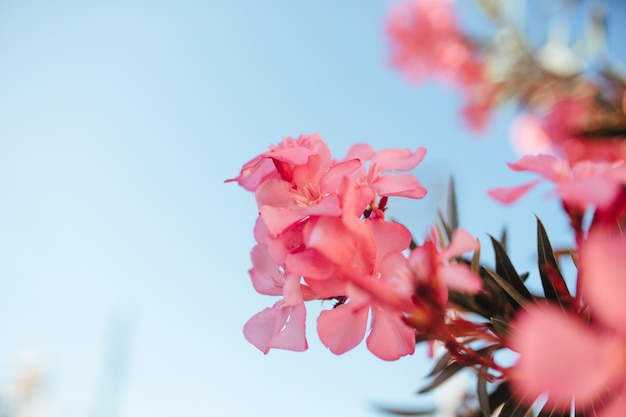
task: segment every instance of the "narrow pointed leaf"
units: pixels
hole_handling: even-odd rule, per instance
[[[495,410],[497,408],[506,401],[511,398],[511,393],[507,382],[503,382],[495,388],[489,396],[489,406],[491,410]]]
[[[507,321],[500,318],[495,317],[491,317],[490,320],[497,334],[502,337],[505,338],[507,337],[509,330],[509,324]]]
[[[529,293],[529,298],[527,298],[523,295],[518,292],[516,288],[495,272],[487,268],[484,268],[494,281],[510,296],[512,300],[520,306],[520,307],[524,305],[527,301],[532,299],[532,295],[531,297]]]
[[[401,416],[434,416],[437,411],[436,409],[426,410],[421,409],[419,410],[405,410],[388,407],[380,405],[376,407],[382,412],[394,415]]]
[[[451,358],[452,360],[452,356],[447,350],[437,361],[437,362],[431,371],[427,376],[428,377],[432,377],[437,374],[439,373],[449,365]]]
[[[554,407],[550,407],[546,404],[540,411],[537,417],[569,417],[570,415],[570,410],[564,411],[556,411]]]
[[[531,408],[518,402],[511,398],[507,401],[505,403],[498,417],[525,417],[527,412]]]
[[[450,177],[449,185],[448,198],[448,213],[450,226],[453,231],[459,227],[458,210],[454,178]]]
[[[545,297],[550,300],[555,301],[560,305],[563,310],[567,309],[571,306],[572,298],[567,290],[567,286],[561,273],[548,237],[545,229],[541,221],[537,218],[538,263],[538,266]]]
[[[441,224],[444,229],[448,242],[451,241],[452,234],[453,230],[446,220],[444,215],[440,208],[437,210],[439,218]]]
[[[489,403],[489,395],[487,389],[487,379],[479,377],[477,379],[477,397],[479,401],[479,405],[483,415],[483,417],[491,417],[491,409]],[[486,366],[482,366],[479,373],[486,373],[488,370]]]
[[[433,379],[430,384],[423,388],[417,393],[421,394],[430,391],[443,383],[456,374],[457,372],[466,367],[467,366],[458,362],[452,362],[440,373]]]
[[[444,247],[450,244],[451,238],[445,239],[445,237],[442,232],[441,227],[438,226],[440,225],[435,225],[435,230],[437,234],[437,238],[442,245]]]
[[[478,247],[474,252],[471,261],[470,267],[473,272],[478,275],[479,274],[480,264],[480,246],[478,246]]]
[[[513,266],[502,244],[492,237],[490,235],[494,249],[496,260],[496,273],[503,278],[526,300],[530,300],[533,298],[523,281]]]

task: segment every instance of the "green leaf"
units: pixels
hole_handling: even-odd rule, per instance
[[[525,417],[527,413],[531,408],[518,402],[511,398],[505,402],[504,406],[498,416],[499,417]]]
[[[458,211],[458,206],[457,202],[454,178],[451,176],[450,178],[448,192],[448,214],[450,225],[452,231],[456,230],[459,226]]]
[[[449,364],[452,358],[452,356],[449,351],[446,351],[437,361],[435,365],[431,371],[427,376],[428,377],[432,377],[437,374],[444,370]]]
[[[495,21],[500,21],[502,18],[502,6],[499,1],[495,0],[478,0],[478,3],[482,11],[487,14],[488,17]]]
[[[434,416],[437,411],[433,409],[427,410],[420,409],[416,410],[405,410],[388,407],[380,405],[376,407],[382,412],[388,413],[393,415],[404,416]]]
[[[508,233],[506,227],[503,227],[500,237],[499,241],[504,249],[507,250],[507,241]]]
[[[490,320],[497,334],[502,337],[505,338],[507,337],[509,330],[509,322],[501,318],[495,317],[491,317]]]
[[[515,289],[516,292],[525,300],[530,300],[534,298],[532,296],[512,264],[504,248],[501,243],[491,236],[490,235],[494,249],[496,260],[496,273]],[[515,300],[520,306],[521,304],[516,300]],[[507,291],[509,295],[511,294]]]
[[[479,274],[480,264],[480,246],[478,246],[476,250],[474,252],[471,260],[470,267],[473,272],[478,275]]]
[[[506,401],[510,400],[511,394],[507,383],[503,382],[496,387],[488,396],[488,404],[489,410],[495,410],[502,404]],[[470,417],[484,417],[484,412],[481,405],[481,408],[470,414]]]
[[[555,301],[560,305],[563,310],[569,310],[573,302],[573,299],[568,290],[564,279],[561,273],[548,237],[545,229],[541,221],[537,217],[537,231],[538,253],[538,266],[545,297],[549,300]]]
[[[449,224],[447,222],[443,213],[440,209],[437,210],[439,218],[441,224],[444,229],[448,241],[450,243],[453,230]]]
[[[477,397],[479,401],[479,405],[483,415],[483,417],[491,417],[491,409],[489,403],[489,395],[487,389],[487,379],[479,376],[477,379]],[[485,366],[481,366],[479,373],[487,373],[489,369]]]
[[[452,362],[439,373],[433,380],[430,384],[418,391],[419,394],[425,393],[437,387],[446,381],[457,373],[457,372],[466,367],[467,366],[458,362]]]
[[[491,277],[511,298],[511,299],[521,307],[528,301],[533,299],[532,295],[528,294],[528,298],[518,292],[516,288],[495,272],[485,267],[484,268],[485,270]],[[527,288],[525,292],[528,292]]]
[[[511,397],[511,393],[507,382],[503,382],[490,394],[489,399],[489,404],[491,409],[494,410],[506,401]]]
[[[554,407],[551,408],[546,404],[540,411],[537,417],[569,417],[570,415],[570,410],[564,411],[556,411]]]

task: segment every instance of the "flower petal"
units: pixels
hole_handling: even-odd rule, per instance
[[[384,149],[377,152],[372,158],[370,163],[375,164],[380,171],[388,171],[392,170],[405,171],[415,168],[424,158],[427,152],[424,147],[418,147],[415,152],[412,152],[408,149]]]
[[[624,299],[626,292],[626,281],[625,277],[626,267],[626,239],[616,236],[607,238],[598,232],[590,234],[586,241],[581,244],[579,262],[583,297],[592,308],[593,312],[599,316],[604,323],[612,326],[626,336],[626,303]]]
[[[284,277],[281,273],[278,266],[272,260],[269,255],[267,245],[263,245],[259,244],[254,247],[250,254],[253,266],[251,270],[249,271],[253,286],[258,293],[268,295],[281,295],[284,282]]]
[[[349,303],[340,305],[332,309],[323,311],[318,318],[317,323],[317,327],[320,338],[323,344],[329,348],[334,354],[342,354],[352,349],[360,343],[365,334],[369,308],[362,308],[354,309]]]
[[[283,301],[279,301],[270,308],[266,308],[252,317],[244,326],[244,335],[246,339],[264,353],[267,354],[271,348],[278,348],[296,351],[304,351],[308,347],[305,336],[305,318],[306,314],[305,307],[303,303],[293,306],[286,305]]]
[[[479,248],[479,244],[478,240],[465,230],[461,228],[456,228],[453,233],[450,244],[447,248],[440,253],[440,259],[448,260],[459,256],[470,251],[474,251]]]
[[[594,178],[586,178],[574,179],[566,183],[560,184],[556,191],[563,200],[572,205],[585,209],[590,206],[594,206],[600,208],[605,208],[611,204],[615,199],[620,191],[621,187],[619,183],[613,179],[596,177]]]
[[[511,164],[508,164],[511,169],[517,171],[528,171],[536,173],[547,179],[557,183],[568,179],[570,170],[568,164],[563,160],[555,156],[547,154],[540,154],[538,155],[526,155],[516,162]]]
[[[520,198],[541,181],[539,178],[528,183],[523,184],[518,186],[510,187],[502,187],[491,189],[487,193],[490,197],[499,202],[505,204],[510,204],[516,201]]]
[[[402,313],[397,310],[372,306],[372,316],[371,331],[366,341],[368,349],[378,357],[384,360],[396,360],[403,356],[413,354],[415,349],[415,330],[406,324],[402,319]]]
[[[619,378],[623,378],[623,363],[624,358],[623,345],[606,334],[601,334],[583,325],[577,317],[565,313],[552,305],[538,304],[529,306],[517,317],[512,327],[510,345],[513,350],[519,352],[521,357],[510,372],[517,396],[530,402],[543,393],[549,393],[548,403],[562,410],[569,410],[573,396],[581,404],[587,404],[603,394],[607,388]]]
[[[451,264],[439,267],[439,276],[443,283],[449,288],[461,292],[473,294],[480,292],[482,288],[482,281],[467,265],[458,263],[456,264]]]
[[[427,192],[426,190],[416,177],[410,174],[386,174],[378,177],[372,184],[375,188],[378,194],[382,196],[400,196],[410,198],[419,199],[424,198]]]

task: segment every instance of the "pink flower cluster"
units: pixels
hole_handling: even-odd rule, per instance
[[[406,74],[408,79],[415,82],[435,76],[459,88],[465,96],[466,104],[463,110],[463,115],[470,126],[477,130],[482,130],[486,124],[494,101],[496,89],[486,78],[485,64],[468,38],[460,31],[451,0],[412,0],[392,8],[387,23],[387,32],[390,40],[391,56],[391,64]]]
[[[446,301],[448,285],[469,292],[480,291],[481,281],[465,265],[452,263],[448,259],[475,248],[477,242],[459,229],[450,246],[444,250],[431,239],[405,256],[412,239],[407,227],[385,219],[384,211],[389,197],[398,196],[419,199],[425,196],[426,190],[414,176],[405,172],[418,166],[427,150],[387,149],[376,152],[367,144],[353,145],[344,159],[334,160],[326,144],[318,134],[283,139],[285,140],[245,164],[237,177],[226,181],[234,181],[255,194],[259,215],[254,231],[257,244],[252,250],[250,275],[255,289],[262,294],[282,297],[274,305],[256,314],[244,326],[245,338],[266,354],[273,347],[303,351],[308,347],[305,332],[306,313],[305,302],[313,300],[334,300],[334,307],[321,313],[317,321],[317,330],[322,343],[336,354],[344,353],[359,344],[370,328],[366,343],[369,350],[382,359],[395,360],[414,351],[417,329],[409,320],[415,311],[430,303],[417,297],[417,287],[427,287],[442,308]]]

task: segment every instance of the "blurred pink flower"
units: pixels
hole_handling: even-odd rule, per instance
[[[456,73],[471,59],[471,46],[459,30],[456,17],[450,1],[442,0],[412,0],[395,7],[390,13],[387,23],[387,32],[391,42],[391,61],[393,65],[405,73],[410,80],[418,81],[430,76],[442,76],[456,81]]]
[[[463,115],[465,120],[472,129],[481,131],[485,128],[494,104],[497,88],[488,79],[486,75],[485,64],[470,41],[459,28],[452,1],[448,0],[410,0],[392,9],[387,20],[387,32],[390,40],[391,64],[406,75],[410,81],[417,82],[429,77],[439,78],[461,89],[465,100]]]
[[[543,128],[542,121],[538,116],[528,113],[522,113],[516,117],[511,126],[509,138],[513,148],[519,155],[553,153],[554,149],[550,138]]]
[[[598,111],[593,105],[594,97],[591,93],[579,96],[566,98],[556,102],[542,112],[533,114],[523,114],[517,118],[512,127],[511,138],[513,146],[523,154],[529,154],[550,153],[561,157],[572,166],[580,162],[587,161],[598,163],[612,163],[626,159],[626,149],[623,144],[623,138],[619,136],[613,137],[594,137],[592,130],[588,131],[594,116]]]
[[[564,411],[569,410],[574,399],[579,406],[584,407],[593,404],[599,408],[608,393],[621,384],[622,391],[626,376],[626,346],[623,340],[617,339],[597,328],[585,326],[578,317],[570,313],[566,313],[556,306],[545,304],[528,305],[511,326],[512,331],[509,339],[510,347],[520,354],[520,358],[510,372],[515,394],[524,402],[531,403],[542,394],[548,394],[548,405]],[[597,417],[606,417],[603,413],[598,413]],[[622,417],[626,411],[622,409]]]
[[[526,155],[516,162],[508,165],[512,170],[533,172],[540,175],[543,179],[553,182],[556,186],[554,193],[566,203],[584,210],[590,207],[605,208],[615,200],[626,181],[626,160],[613,163],[605,163],[586,161],[582,161],[571,166],[564,160],[553,155],[541,154],[539,155]],[[489,195],[497,201],[508,204],[516,201],[541,181],[535,180],[520,186],[495,188],[488,191]]]
[[[583,243],[579,251],[579,279],[581,283],[582,299],[590,307],[591,321],[583,320],[570,312],[565,312],[554,305],[544,303],[526,306],[524,311],[515,319],[509,341],[511,348],[521,355],[511,372],[511,376],[518,398],[529,402],[542,394],[548,393],[548,404],[561,410],[569,410],[573,398],[579,409],[592,409],[597,417],[616,417],[626,415],[626,307],[623,297],[626,292],[626,281],[623,276],[626,269],[626,241],[622,236],[595,229]]]

